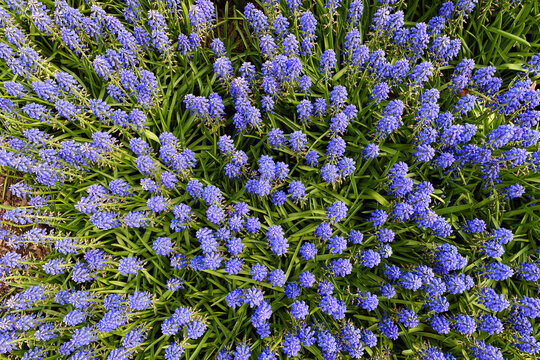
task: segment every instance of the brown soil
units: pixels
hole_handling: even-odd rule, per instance
[[[25,199],[21,199],[15,196],[9,191],[9,187],[13,182],[11,178],[7,178],[0,174],[0,193],[2,197],[0,200],[3,206],[11,206],[15,207],[20,206],[24,206],[28,204]],[[8,230],[17,234],[23,233],[23,230],[15,226],[10,225],[2,220],[0,224],[0,229],[4,230]],[[0,256],[11,250],[5,241],[0,241]],[[3,219],[3,215],[6,210],[4,209],[0,209],[0,219]],[[6,189],[5,195],[4,193],[4,189]]]
[[[0,175],[0,194],[1,198],[0,201],[2,205],[14,207],[23,206],[28,206],[27,200],[16,197],[9,190],[9,186],[13,183],[12,179],[1,174]],[[33,245],[29,245],[16,250],[17,253],[21,254],[24,258],[43,259],[48,253],[47,247]],[[3,221],[3,215],[6,210],[4,209],[0,209],[0,230],[7,230],[15,234],[23,234],[27,229],[12,225]],[[10,251],[13,251],[4,240],[0,240],[0,257]],[[3,282],[0,281],[0,297],[9,291],[9,286]],[[4,188],[6,189],[4,194]]]

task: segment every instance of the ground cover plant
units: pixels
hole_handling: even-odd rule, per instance
[[[0,275],[3,285],[0,325],[0,357],[22,359],[326,359],[532,359],[539,353],[538,332],[540,271],[536,241],[540,227],[538,196],[540,91],[535,89],[540,67],[540,5],[534,1],[378,1],[301,0],[247,2],[175,1],[65,1],[9,0],[0,4],[0,110],[1,128],[0,165],[5,178],[3,196],[19,197],[21,204],[2,204]]]

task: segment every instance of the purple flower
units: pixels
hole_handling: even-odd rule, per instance
[[[360,0],[354,0],[350,3],[348,11],[347,22],[353,26],[354,27],[358,26],[360,22],[363,11],[363,2]]]
[[[128,256],[130,257],[123,258],[119,261],[118,272],[125,276],[132,274],[136,275],[139,271],[143,269],[143,261],[140,260],[136,257]]]
[[[295,151],[298,152],[302,152],[304,151],[306,146],[307,146],[307,138],[305,133],[304,133],[300,130],[299,130],[290,134],[289,146]]]
[[[339,222],[345,218],[348,210],[346,204],[340,201],[337,201],[328,207],[326,214],[330,223],[335,224]]]
[[[289,186],[289,188],[288,192],[291,196],[291,199],[296,202],[300,202],[301,203],[307,200],[307,195],[305,192],[305,188],[304,184],[300,181],[298,180],[293,180]]]
[[[295,301],[291,306],[291,314],[294,318],[298,320],[302,320],[306,318],[309,313],[309,308],[305,301]]]
[[[330,267],[331,271],[335,278],[336,277],[344,277],[352,273],[352,263],[347,259],[336,259],[331,262],[331,263]]]
[[[268,271],[265,265],[257,263],[258,264],[253,265],[252,269],[251,269],[250,273],[254,281],[264,281],[266,278]]]
[[[344,104],[347,99],[348,93],[347,95],[347,91],[345,87],[341,85],[336,85],[332,90],[330,93],[330,102],[332,106],[336,109],[337,109]]]
[[[214,38],[216,39],[212,40],[211,45],[212,50],[217,58],[226,56],[226,51],[225,47],[223,43],[219,38]]]
[[[299,119],[304,123],[308,123],[311,121],[311,117],[313,113],[313,107],[312,103],[308,100],[302,100],[297,106],[297,110]]]
[[[383,317],[379,320],[378,325],[379,329],[383,334],[385,336],[389,339],[393,340],[397,340],[399,336],[398,331],[399,333],[399,330],[397,326],[394,321],[393,321],[388,317],[383,315]]]
[[[288,247],[288,242],[284,235],[282,228],[278,225],[271,225],[268,229],[266,236],[269,244],[273,253],[279,256],[286,254]]]
[[[153,243],[153,250],[159,255],[166,256],[170,254],[173,250],[174,244],[171,240],[170,238],[164,237],[158,237]]]
[[[316,167],[318,164],[318,160],[319,156],[317,152],[313,150],[309,150],[306,154],[306,164],[310,166],[311,167]]]
[[[333,185],[339,178],[339,170],[337,166],[333,164],[329,163],[328,163],[321,168],[321,176],[322,178],[326,183],[328,185],[332,183]]]
[[[390,89],[387,83],[383,82],[382,82],[375,85],[371,93],[372,94],[370,98],[375,99],[375,103],[377,104],[381,102],[383,100],[387,99]]]
[[[331,119],[330,126],[331,133],[333,136],[337,136],[338,134],[342,134],[346,131],[347,127],[349,124],[349,117],[343,112],[339,112]]]
[[[274,39],[271,35],[267,34],[266,34],[261,37],[259,41],[259,45],[261,49],[262,54],[267,57],[271,57],[275,54],[276,50],[276,45]]]
[[[283,39],[282,43],[283,49],[283,54],[287,57],[299,56],[299,44],[297,39],[295,35],[293,34],[289,34]]]
[[[302,245],[299,252],[301,257],[306,260],[310,260],[314,259],[316,254],[317,254],[317,249],[314,243],[307,242],[303,244]]]
[[[346,144],[343,138],[339,137],[332,138],[329,142],[328,144],[326,156],[328,157],[330,161],[333,161],[338,160],[342,158],[345,152],[345,148]]]
[[[284,272],[280,269],[276,269],[272,271],[271,271],[268,276],[268,280],[274,288],[275,287],[281,287],[285,284],[286,280],[286,277]]]
[[[410,75],[411,82],[409,83],[413,86],[423,87],[423,83],[429,80],[429,79],[433,74],[434,69],[432,63],[428,62],[422,62],[414,67]]]
[[[217,58],[213,65],[215,73],[217,78],[229,79],[233,74],[233,70],[231,62],[226,56],[222,56],[222,57]]]
[[[336,55],[335,51],[332,49],[328,49],[321,55],[319,71],[327,77],[331,75],[335,68],[337,62]]]
[[[273,30],[276,35],[281,38],[287,35],[288,35],[288,31],[289,23],[286,17],[280,14],[276,16],[273,22]]]

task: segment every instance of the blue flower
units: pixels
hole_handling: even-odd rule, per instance
[[[174,244],[171,240],[170,238],[164,237],[158,237],[153,243],[153,250],[159,255],[166,256],[170,254],[173,250]]]
[[[376,158],[379,154],[379,147],[377,144],[373,144],[371,143],[367,145],[366,146],[363,150],[363,156],[365,160],[372,160]]]
[[[285,284],[286,280],[286,277],[284,272],[280,269],[275,269],[270,272],[268,276],[268,280],[274,288],[275,287],[281,287]]]
[[[383,210],[379,209],[377,209],[372,212],[371,216],[372,217],[368,220],[373,222],[373,226],[377,227],[378,226],[382,225],[386,222],[388,218],[388,214]]]
[[[331,90],[330,95],[330,102],[333,107],[337,110],[340,106],[344,105],[344,104],[347,99],[348,94],[346,88],[341,85],[337,85]]]
[[[359,292],[355,295],[357,295],[354,299],[355,302],[359,302],[357,306],[359,306],[368,311],[372,311],[376,309],[378,306],[379,302],[377,296],[368,291],[364,291],[366,292]]]
[[[363,11],[363,2],[360,0],[352,0],[349,6],[347,18],[348,23],[352,24],[353,27],[357,27],[360,22]]]
[[[289,190],[288,191],[291,196],[291,198],[293,201],[301,203],[307,200],[307,195],[305,192],[305,187],[304,185],[301,181],[297,180],[293,180],[289,186]]]
[[[472,334],[475,330],[476,332],[476,326],[477,328],[476,322],[473,317],[463,314],[458,314],[452,317],[452,318],[455,322],[451,325],[452,329],[460,333],[465,335],[468,334]]]
[[[299,130],[290,134],[289,145],[295,152],[302,152],[304,151],[307,144],[307,138],[305,133],[304,133],[300,130]]]
[[[302,100],[297,106],[297,110],[299,118],[303,123],[308,123],[311,121],[311,117],[313,113],[313,107],[312,103],[308,100]]]
[[[273,253],[279,256],[286,254],[288,247],[288,242],[284,235],[282,228],[278,225],[271,225],[268,229],[266,236],[269,244]]]
[[[423,87],[423,83],[429,80],[429,79],[433,74],[434,69],[432,63],[428,62],[422,62],[414,67],[410,75],[411,82],[409,83],[413,86]]]
[[[119,261],[118,272],[125,276],[132,274],[136,275],[139,271],[143,269],[143,261],[140,260],[136,257],[128,256],[130,257],[123,258]]]
[[[454,110],[460,115],[466,115],[473,109],[475,104],[476,98],[474,95],[467,94],[459,99],[455,106],[454,105]]]
[[[289,23],[287,19],[287,18],[280,14],[276,16],[273,22],[273,30],[276,35],[280,37],[284,37],[284,36],[288,35],[288,31]]]
[[[248,4],[245,8],[244,13],[248,22],[249,27],[253,30],[259,35],[266,32],[269,28],[267,16],[263,12],[259,10],[254,8],[253,4]]]
[[[291,314],[294,318],[298,320],[302,320],[306,318],[309,313],[309,308],[305,301],[295,301],[291,306]]]
[[[236,257],[231,257],[225,264],[225,270],[228,274],[233,275],[239,274],[242,269],[243,269],[244,263],[240,258]]]
[[[262,290],[259,289],[254,287],[251,287],[244,292],[244,302],[250,306],[252,308],[257,306],[261,304],[263,300],[263,294]]]
[[[298,283],[292,282],[288,282],[285,286],[284,291],[285,295],[290,299],[296,299],[300,294],[300,289],[297,284]]]
[[[383,100],[387,99],[390,90],[388,84],[384,82],[382,82],[375,85],[372,91],[370,99],[375,99],[375,103],[377,104],[379,103]]]
[[[398,335],[399,330],[396,324],[388,317],[383,315],[380,319],[378,323],[379,330],[383,333],[383,335],[389,339],[394,340],[398,339],[399,335],[399,333]]]
[[[299,11],[302,1],[300,0],[287,0],[287,5],[289,9],[289,13],[295,14],[298,10]]]
[[[326,155],[330,161],[333,161],[338,160],[342,158],[345,152],[346,143],[345,142],[340,136],[333,138],[329,141]]]
[[[328,49],[321,55],[319,71],[327,77],[331,75],[335,68],[337,61],[335,51],[332,49]]]
[[[314,103],[314,115],[320,117],[324,117],[326,112],[326,106],[327,108],[326,100],[323,98],[317,98]]]
[[[213,65],[214,67],[214,71],[218,79],[220,78],[227,79],[231,77],[233,73],[233,70],[231,62],[226,56],[222,56],[222,57],[217,58]]]
[[[266,34],[261,37],[259,41],[259,45],[261,49],[262,54],[267,57],[271,57],[275,54],[276,50],[276,44],[273,37],[268,34]]]
[[[148,292],[136,292],[134,293],[128,297],[127,305],[133,310],[138,311],[142,311],[150,308],[152,304],[152,296],[153,295]]]
[[[347,248],[347,242],[344,237],[339,236],[335,236],[331,238],[330,237],[328,244],[328,248],[331,252],[333,254],[342,254]]]
[[[309,150],[306,154],[306,164],[310,166],[311,167],[316,167],[318,164],[318,160],[319,156],[317,152],[313,150]]]
[[[335,278],[336,277],[344,277],[352,273],[352,263],[347,259],[336,259],[331,262],[331,263],[330,267],[331,271]]]
[[[339,170],[337,166],[333,164],[329,163],[328,163],[321,168],[321,175],[322,179],[326,182],[327,185],[331,184],[335,184],[335,183],[339,178]]]
[[[264,281],[266,278],[268,271],[266,267],[262,264],[256,263],[258,264],[253,265],[252,269],[251,269],[250,273],[254,281]]]
[[[295,35],[293,34],[289,34],[283,39],[282,43],[283,49],[283,54],[287,57],[299,56],[299,44],[297,39]]]
[[[307,242],[303,244],[302,245],[299,252],[301,257],[306,260],[310,260],[314,259],[316,254],[317,254],[317,248],[314,243]]]
[[[403,308],[399,310],[398,310],[397,314],[398,318],[398,322],[409,328],[413,328],[417,326],[419,322],[418,315],[413,311],[407,308]]]
[[[340,201],[336,201],[331,205],[328,208],[326,212],[329,222],[333,224],[339,222],[345,218],[348,210],[346,204]]]
[[[212,40],[211,45],[212,50],[217,58],[226,56],[226,51],[225,47],[223,43],[219,38],[216,38]]]
[[[303,11],[305,12],[302,12],[299,18],[300,24],[300,30],[306,34],[309,35],[314,35],[316,30],[317,21],[312,12],[308,11]],[[308,37],[310,36],[305,36]]]
[[[389,135],[397,131],[403,123],[401,119],[393,116],[388,115],[383,117],[375,126],[376,131],[377,135],[384,139]]]
[[[472,233],[477,233],[484,232],[486,229],[486,225],[484,221],[480,219],[476,218],[471,220],[467,220],[465,224],[463,224],[463,229],[465,232]]]
[[[186,326],[186,333],[187,337],[193,339],[197,339],[201,337],[204,333],[206,329],[206,324],[204,320],[197,319],[190,323]]]
[[[349,117],[343,112],[339,112],[331,119],[330,126],[331,133],[333,136],[337,136],[338,134],[342,134],[346,131],[347,127],[349,124]]]

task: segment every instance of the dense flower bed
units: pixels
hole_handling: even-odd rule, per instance
[[[495,8],[513,16],[524,10],[519,2],[449,1],[440,4],[424,22],[405,14],[411,2],[380,0],[376,6],[360,0],[288,1],[265,0],[237,11],[203,0],[187,3],[177,0],[73,3],[10,0],[0,6],[0,53],[3,85],[0,107],[2,123],[0,166],[14,181],[8,191],[27,202],[21,207],[4,207],[2,239],[11,249],[0,258],[1,279],[7,286],[0,323],[0,353],[23,359],[274,359],[291,357],[325,359],[354,358],[390,359],[528,359],[540,351],[535,321],[540,315],[538,288],[540,271],[535,241],[538,191],[540,92],[535,87],[540,58],[525,38],[495,29],[521,47],[522,64],[497,68],[463,56],[467,44],[457,35],[475,15]],[[45,258],[32,253],[36,246],[46,250]]]

